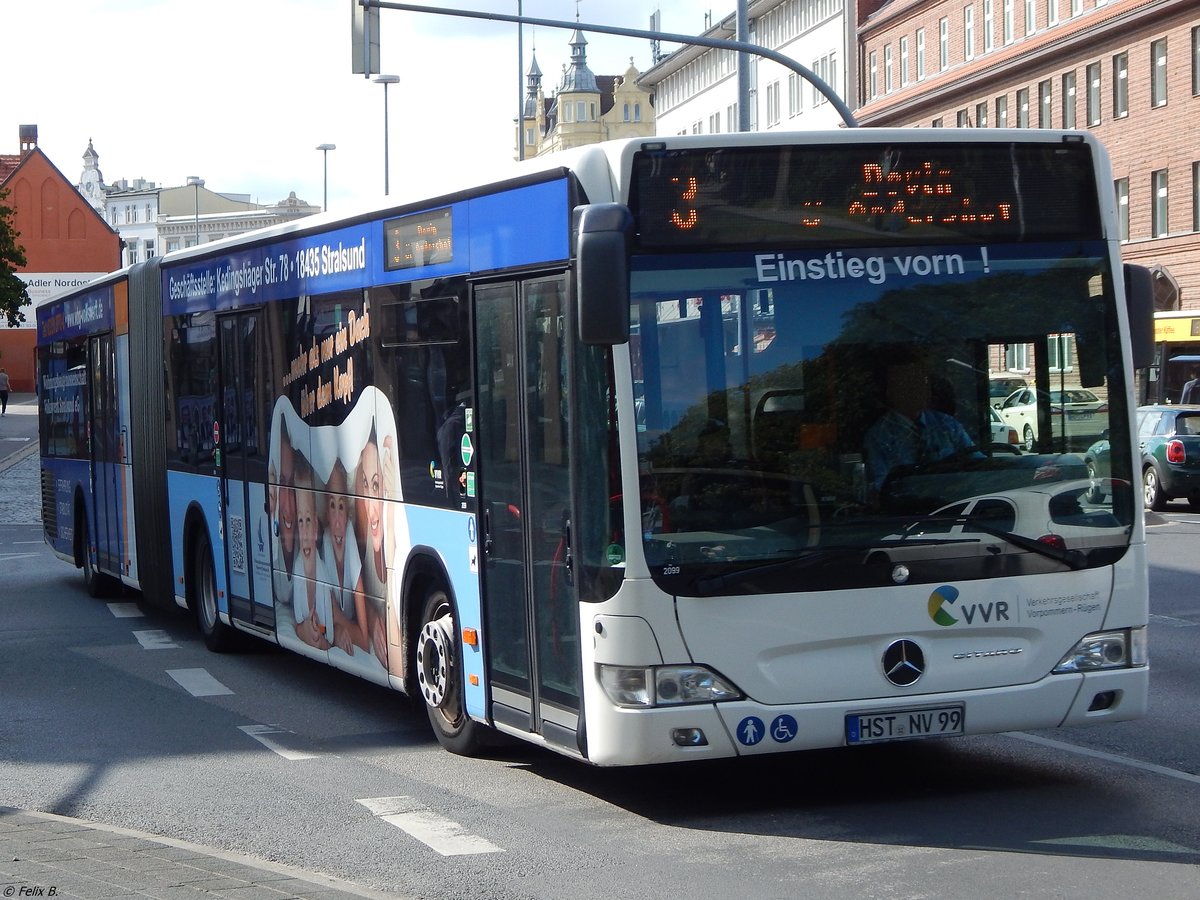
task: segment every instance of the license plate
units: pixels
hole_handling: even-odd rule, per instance
[[[1091,420],[1094,414],[1090,411],[1078,411],[1069,413],[1069,418],[1072,420]]]
[[[912,709],[892,710],[888,712],[846,715],[845,726],[847,743],[851,745],[929,737],[960,735],[964,733],[964,708],[962,704]]]

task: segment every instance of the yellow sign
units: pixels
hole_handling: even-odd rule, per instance
[[[1200,317],[1176,317],[1171,318],[1155,318],[1155,342],[1191,341],[1200,336]]]

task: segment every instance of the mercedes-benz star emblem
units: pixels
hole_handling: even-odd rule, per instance
[[[923,652],[917,644],[910,640],[896,640],[885,651],[882,658],[884,674],[889,681],[898,686],[910,686],[920,679],[925,669],[925,660]]]

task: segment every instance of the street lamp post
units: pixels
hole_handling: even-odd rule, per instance
[[[331,143],[322,143],[315,148],[323,152],[324,162],[324,202],[323,209],[327,212],[328,186],[328,180],[327,157],[328,151],[336,149],[336,145]]]
[[[384,88],[384,173],[385,195],[390,194],[389,183],[389,159],[388,138],[389,134],[388,117],[388,86],[400,82],[399,76],[380,74],[373,79],[375,83],[383,84]]]
[[[194,187],[195,193],[195,238],[197,246],[200,242],[199,219],[199,189],[205,185],[204,179],[198,176],[187,176],[187,185]]]

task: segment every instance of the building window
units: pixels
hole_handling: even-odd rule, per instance
[[[939,71],[945,71],[949,66],[949,27],[947,18],[941,18],[939,21]]]
[[[780,111],[781,107],[780,96],[780,82],[777,80],[767,84],[766,101],[766,113],[767,127],[770,128],[778,125],[780,121]]]
[[[984,0],[984,53],[994,50],[994,0]]]
[[[577,121],[581,122],[590,121],[587,117],[587,104],[583,101],[576,101],[576,115]]]
[[[970,127],[970,118],[967,109],[961,109],[956,114],[956,127],[961,128],[966,128]]]
[[[1087,77],[1087,99],[1086,103],[1087,125],[1092,126],[1099,125],[1101,120],[1100,111],[1101,99],[1101,67],[1099,63],[1088,64],[1086,71]]]
[[[1191,30],[1192,68],[1192,94],[1195,96],[1200,95],[1200,26],[1196,26]]]
[[[1040,82],[1038,86],[1039,106],[1039,128],[1052,128],[1052,107],[1053,103],[1052,88],[1052,81],[1048,79]]]
[[[1022,343],[1009,343],[1007,347],[1005,361],[1005,366],[1008,371],[1019,372],[1028,372],[1030,368],[1028,349],[1028,344]]]
[[[1072,129],[1076,127],[1076,110],[1075,106],[1076,96],[1076,76],[1074,71],[1062,74],[1062,128],[1067,129]]]
[[[891,45],[885,45],[884,52],[884,87],[885,93],[890,93],[893,89],[893,72],[892,49]]]
[[[1007,45],[1012,43],[1014,39],[1014,10],[1013,8],[1014,0],[1002,0],[1002,17],[1003,43]]]
[[[1047,26],[1058,25],[1059,19],[1058,0],[1047,0]]]
[[[155,243],[152,239],[145,242],[145,253],[147,261],[155,255]]]
[[[869,58],[868,98],[873,99],[878,96],[878,56],[876,51],[870,51]]]
[[[642,114],[641,109],[640,102],[634,103],[634,122],[639,123],[642,121]]]
[[[973,59],[975,54],[974,43],[974,5],[969,5],[964,8],[963,32],[964,42],[964,57],[967,61]]]
[[[975,106],[976,118],[975,126],[980,128],[984,128],[988,127],[988,104],[985,102],[980,102]]]
[[[1152,42],[1151,47],[1151,107],[1158,107],[1165,106],[1167,102],[1167,42],[1166,37]]]
[[[1073,369],[1072,354],[1072,340],[1070,335],[1059,334],[1050,336],[1047,343],[1048,359],[1048,366],[1051,371],[1058,372],[1069,372]]]
[[[909,48],[908,39],[905,35],[899,38],[899,58],[900,80],[901,86],[906,86],[909,82]]]
[[[1037,0],[1025,0],[1025,33],[1028,35],[1035,33],[1037,29],[1036,18],[1036,6]]]
[[[995,103],[996,117],[996,128],[1004,128],[1008,127],[1008,101],[1007,94],[996,98]]]
[[[1195,162],[1192,164],[1193,188],[1192,231],[1196,232],[1200,231],[1200,162]]]
[[[792,117],[798,116],[802,111],[802,98],[803,94],[800,76],[796,73],[792,73],[789,77],[788,83],[789,93],[789,116]]]
[[[1157,170],[1152,173],[1152,218],[1151,225],[1153,237],[1162,237],[1168,233],[1168,175],[1167,170]]]
[[[629,103],[623,103],[623,121],[627,123],[631,121],[631,111]]]
[[[735,103],[727,107],[726,114],[726,119],[730,132],[737,132],[741,130],[741,124],[739,116],[739,104]]]
[[[942,117],[939,117],[932,120],[931,126],[934,128],[940,128],[944,127],[944,121]]]
[[[691,129],[691,134],[703,134],[703,123],[700,119],[693,122]]]
[[[925,30],[922,28],[917,30],[916,35],[916,77],[918,81],[923,80],[926,74],[925,65],[925,51],[926,47],[925,36]]]
[[[1112,60],[1113,80],[1113,118],[1124,118],[1128,113],[1128,54],[1123,52],[1114,56]]]
[[[720,113],[716,112],[709,116],[709,132],[713,134],[720,133],[721,129],[720,124]]]
[[[1117,208],[1118,226],[1119,241],[1129,241],[1129,182],[1127,178],[1116,179],[1114,184]]]
[[[1029,88],[1022,88],[1016,92],[1017,118],[1016,126],[1019,128],[1026,128],[1030,127],[1029,97]]]
[[[1083,0],[1071,0],[1071,16],[1074,17],[1081,15],[1083,10]]]

